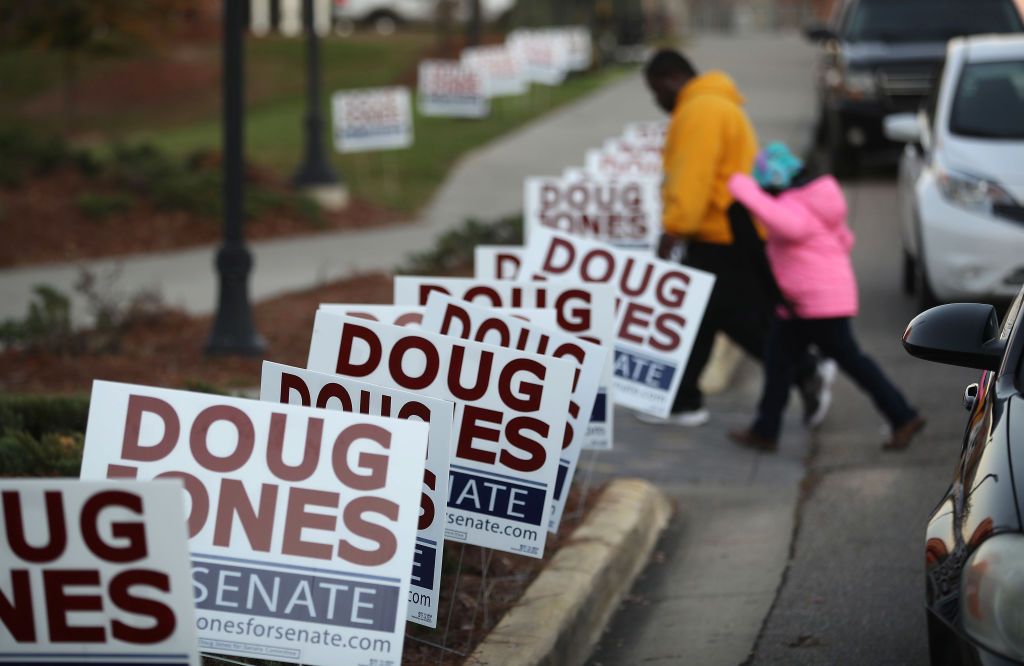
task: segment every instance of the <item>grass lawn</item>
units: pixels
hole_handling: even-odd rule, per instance
[[[74,97],[74,135],[82,142],[103,147],[109,140],[149,142],[176,155],[220,148],[219,44],[214,42],[173,46],[159,53],[142,54],[126,58],[91,58],[82,61]],[[609,68],[571,78],[557,89],[534,85],[526,96],[493,100],[490,117],[478,120],[415,117],[415,143],[411,149],[341,156],[331,151],[333,162],[355,194],[377,204],[410,214],[420,208],[438,187],[456,160],[463,154],[556,107],[577,98],[626,73],[627,68]],[[248,159],[288,177],[301,159],[304,107],[304,41],[279,38],[249,39],[246,44],[246,145]],[[340,89],[414,82],[417,62],[435,43],[431,34],[410,32],[385,38],[369,35],[321,40],[324,116],[328,120],[329,93]],[[64,126],[62,89],[60,85],[61,61],[53,54],[35,51],[0,54],[0,80],[5,81],[0,108],[0,122],[22,122],[56,129]]]

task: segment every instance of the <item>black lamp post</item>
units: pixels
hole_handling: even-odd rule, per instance
[[[244,0],[224,0],[223,9],[223,180],[224,242],[217,255],[216,265],[219,276],[218,306],[212,331],[205,348],[208,354],[259,355],[264,349],[266,344],[254,329],[248,295],[248,277],[252,267],[252,257],[244,243],[244,177],[243,154],[244,102],[244,53],[243,42],[244,20]]]
[[[331,166],[324,151],[322,130],[323,126],[320,103],[320,65],[319,40],[314,27],[313,0],[303,0],[303,22],[306,36],[307,94],[307,111],[305,119],[305,153],[303,161],[293,177],[293,184],[298,187],[315,187],[340,184],[340,180]]]

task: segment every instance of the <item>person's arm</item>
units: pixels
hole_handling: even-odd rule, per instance
[[[728,184],[730,192],[741,203],[766,227],[769,235],[785,240],[798,240],[812,231],[814,222],[809,213],[799,206],[788,206],[780,202],[774,197],[764,192],[755,180],[747,174],[737,173],[730,177]]]
[[[713,190],[714,179],[721,155],[721,118],[712,105],[702,104],[688,110],[673,124],[671,142],[674,150],[665,157],[665,181],[663,185],[663,210],[662,217],[664,230],[675,235],[687,237],[696,233],[710,206]]]

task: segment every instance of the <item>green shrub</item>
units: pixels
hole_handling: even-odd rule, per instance
[[[19,185],[27,179],[47,173],[69,159],[69,147],[62,138],[53,134],[47,134],[24,127],[7,127],[0,130],[0,185],[7,186]]]
[[[89,397],[84,395],[32,395],[0,394],[0,431],[22,431],[38,439],[46,433],[58,433],[67,434],[85,431],[89,407]]]
[[[517,215],[489,223],[484,223],[474,219],[467,220],[462,227],[447,232],[439,238],[435,247],[424,252],[412,254],[397,272],[401,274],[447,274],[472,268],[474,248],[479,244],[518,245],[523,242],[522,219]]]
[[[84,396],[0,395],[0,474],[7,476],[77,476],[80,468],[85,429],[88,416],[89,398]]]
[[[123,213],[132,208],[135,202],[133,197],[127,194],[115,193],[86,193],[79,196],[76,200],[76,206],[81,213],[90,219],[98,221],[119,213]]]
[[[59,433],[47,433],[38,439],[26,432],[5,430],[0,435],[0,474],[7,476],[58,476],[75,477],[79,475],[84,437],[82,433],[63,434]]]
[[[34,298],[24,319],[10,319],[0,323],[0,345],[7,347],[19,347],[27,349],[55,352],[74,351],[77,342],[71,324],[70,301],[67,295],[47,285],[37,285],[34,289]]]

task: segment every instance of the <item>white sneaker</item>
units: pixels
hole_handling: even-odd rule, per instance
[[[817,372],[820,383],[818,396],[817,407],[809,416],[806,421],[806,427],[814,428],[820,425],[827,415],[832,399],[831,388],[837,374],[838,367],[836,362],[830,358],[825,358],[818,364]]]
[[[633,412],[636,419],[644,423],[655,425],[675,425],[687,427],[697,427],[706,424],[710,419],[710,412],[705,408],[700,408],[696,410],[686,411],[670,414],[666,419],[641,412]]]

